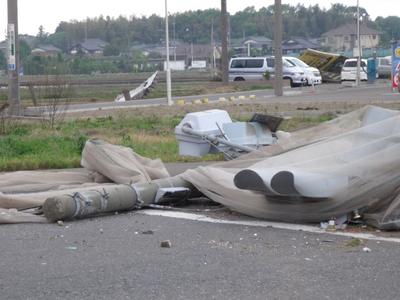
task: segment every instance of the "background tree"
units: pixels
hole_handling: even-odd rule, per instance
[[[1,50],[0,53],[0,70],[6,70],[7,66],[7,60],[3,52]]]
[[[22,61],[28,57],[31,53],[31,48],[27,42],[25,40],[21,39],[20,40],[20,60]]]
[[[49,33],[45,32],[43,25],[40,25],[39,27],[37,36],[36,36],[38,44],[43,44],[45,43],[48,36],[48,34]]]
[[[381,45],[389,45],[391,40],[393,39],[398,40],[400,39],[400,17],[394,16],[390,16],[385,18],[381,17],[378,17],[375,22],[378,28],[383,34],[381,41]]]

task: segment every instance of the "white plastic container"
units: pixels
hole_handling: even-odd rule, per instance
[[[201,138],[186,134],[182,131],[182,127],[186,126],[204,135],[220,135],[221,133],[218,127],[222,128],[222,125],[228,123],[233,123],[228,113],[223,110],[214,109],[205,111],[192,113],[187,114],[175,129],[175,133],[176,137],[179,142],[179,154],[182,156],[191,156],[200,157],[209,153],[211,149],[210,143]]]

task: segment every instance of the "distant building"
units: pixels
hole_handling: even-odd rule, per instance
[[[230,39],[230,47],[236,55],[247,55],[249,48],[251,53],[264,54],[269,54],[272,52],[273,42],[272,40],[266,37],[262,36],[249,36],[249,37],[238,39]]]
[[[287,40],[285,40],[282,44],[282,52],[284,55],[295,54],[299,54],[303,52],[308,49],[320,50],[323,48],[322,47],[318,42],[314,40],[310,40],[303,38],[296,37],[298,38],[294,38]]]
[[[207,45],[201,44],[179,44],[175,46],[177,47],[170,46],[169,52],[171,61],[185,61],[186,68],[192,66],[192,61],[206,61],[208,65],[212,63],[213,54],[213,50],[211,45],[205,44]],[[166,48],[163,46],[158,46],[158,47],[147,49],[147,52],[158,53],[164,60],[166,56]],[[216,50],[216,59],[219,59],[218,55]]]
[[[75,44],[71,49],[70,52],[73,56],[77,54],[82,53],[90,55],[99,56],[103,55],[104,51],[104,49],[108,44],[108,43],[100,39],[95,38],[97,39],[88,39],[83,42]]]
[[[58,54],[62,52],[61,49],[58,48],[52,45],[39,45],[31,51],[31,54],[36,56],[47,57],[54,57],[58,55]]]
[[[329,31],[323,34],[321,38],[321,44],[325,47],[330,49],[330,51],[339,52],[350,51],[357,47],[357,27],[355,23],[353,24],[346,24],[335,29]],[[374,29],[367,27],[363,22],[360,26],[360,37],[361,47],[365,49],[368,48],[376,48],[380,41],[380,37],[382,33]]]

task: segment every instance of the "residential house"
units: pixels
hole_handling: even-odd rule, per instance
[[[170,47],[169,52],[171,61],[185,61],[186,68],[192,66],[192,61],[206,61],[207,64],[211,64],[213,56],[213,51],[211,45],[205,44],[188,44],[182,43],[184,44],[177,44],[176,47]],[[166,54],[166,48],[163,46],[159,46],[154,48],[146,50],[149,52],[158,53],[165,60]],[[218,59],[218,57],[215,58]]]
[[[73,55],[80,54],[78,53],[83,53],[88,55],[101,56],[103,55],[104,49],[108,43],[100,39],[94,38],[92,39],[87,39],[84,41],[76,44],[71,48],[70,53]]]
[[[357,28],[356,23],[352,24],[346,24],[339,27],[335,29],[329,31],[323,34],[321,38],[321,45],[329,49],[330,51],[339,52],[351,51],[355,48],[357,48]],[[366,49],[376,48],[380,41],[381,32],[374,29],[367,27],[365,23],[360,23],[360,38],[361,48]]]
[[[271,54],[273,46],[273,41],[267,37],[259,36],[249,36],[249,37],[238,39],[230,39],[230,48],[234,53],[235,55],[246,56],[248,55],[250,49],[250,55],[257,53],[258,55],[265,54]]]
[[[58,48],[52,45],[39,45],[36,47],[31,51],[32,55],[36,56],[47,57],[54,57],[61,53],[62,52],[61,49]]]
[[[293,55],[293,54],[297,55],[303,52],[308,49],[321,50],[322,50],[322,46],[316,41],[314,40],[310,40],[303,38],[296,37],[291,39],[285,40],[282,44],[282,53],[285,55]]]

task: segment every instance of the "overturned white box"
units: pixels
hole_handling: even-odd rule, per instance
[[[214,109],[205,111],[192,113],[187,114],[175,129],[175,134],[179,144],[179,154],[182,156],[195,156],[200,157],[212,152],[213,148],[208,140],[200,138],[183,132],[182,128],[187,127],[205,136],[214,135],[222,135],[221,129],[224,123],[233,123],[228,113],[223,110]]]

